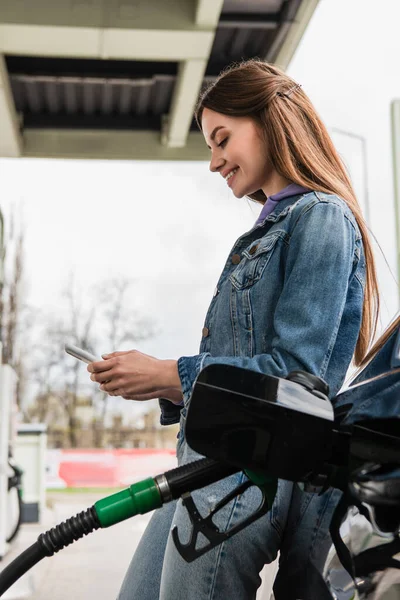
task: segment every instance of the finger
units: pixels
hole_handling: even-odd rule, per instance
[[[123,385],[122,387],[123,382],[121,379],[117,378],[115,379],[107,382],[100,385],[100,390],[108,393],[112,392],[116,392],[118,390],[122,389]]]
[[[93,373],[103,372],[104,371],[109,370],[114,366],[115,362],[108,361],[102,360],[103,361],[98,361],[88,364],[87,369],[88,372]]]
[[[113,373],[112,370],[108,370],[100,373],[91,373],[90,378],[93,381],[99,383],[104,383],[110,381]]]
[[[158,397],[158,396],[153,393],[139,394],[131,394],[127,395],[126,393],[122,391],[122,397],[127,400],[142,401],[151,400]]]
[[[117,397],[123,397],[123,394],[125,394],[125,391],[122,389],[118,389],[114,391],[109,393],[110,396]]]
[[[112,353],[106,354],[102,354],[102,358],[105,360],[109,360],[110,358],[114,358],[114,357],[126,354],[127,354],[131,351],[117,351]]]

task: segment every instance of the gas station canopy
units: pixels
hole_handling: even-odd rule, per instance
[[[207,160],[209,152],[193,121],[193,110],[200,92],[231,62],[256,57],[287,67],[319,0],[56,0],[0,0],[0,157],[40,157],[169,160]]]

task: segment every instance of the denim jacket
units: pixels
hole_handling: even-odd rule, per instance
[[[400,385],[399,358],[394,359],[394,354],[398,352],[400,337],[400,326],[392,334],[381,349],[356,377],[347,389],[343,390],[334,400],[334,407],[336,412],[345,410],[345,416],[342,421],[343,425],[350,425],[362,421],[374,421],[382,419],[393,420],[393,433],[395,430],[400,437]]]
[[[183,391],[185,413],[197,377],[202,368],[214,363],[234,365],[281,377],[296,369],[305,370],[322,378],[329,384],[331,397],[335,395],[341,386],[353,355],[361,323],[365,278],[365,260],[361,236],[354,216],[345,202],[336,196],[318,192],[311,192],[283,199],[265,220],[240,237],[233,246],[219,280],[206,316],[199,354],[195,356],[181,357],[178,361],[178,369]],[[181,408],[161,398],[161,423],[166,425],[178,422]]]

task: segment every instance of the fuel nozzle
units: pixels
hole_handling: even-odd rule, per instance
[[[333,408],[327,397],[328,389],[326,383],[314,376],[300,371],[294,372],[284,379],[245,369],[220,364],[207,366],[198,376],[191,399],[186,420],[185,434],[188,445],[201,454],[246,469],[266,473],[270,476],[295,481],[307,479],[312,472],[319,473],[321,465],[330,458],[332,450],[334,414]]]

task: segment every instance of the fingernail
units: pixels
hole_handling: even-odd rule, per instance
[[[107,357],[110,355],[107,354],[103,354],[101,355],[103,359],[109,358]]]

